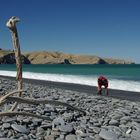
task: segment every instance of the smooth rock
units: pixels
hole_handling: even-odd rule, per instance
[[[59,125],[64,125],[65,123],[63,119],[61,118],[57,118],[53,120],[52,123],[52,128],[54,128]]]
[[[131,118],[129,116],[125,116],[121,118],[121,122],[123,120],[129,122],[127,121],[131,121]]]
[[[126,134],[130,134],[132,131],[132,129],[128,129],[126,132]]]
[[[24,108],[24,111],[36,111],[36,108],[26,108],[28,107]]]
[[[106,140],[118,140],[118,139],[117,135],[113,132],[105,130],[106,129],[101,129],[101,132],[99,134],[100,137]]]
[[[98,134],[100,132],[100,128],[98,127],[89,127],[89,129],[91,129],[94,133]]]
[[[140,130],[133,130],[131,134],[131,137],[137,140],[140,140]]]
[[[14,124],[11,125],[11,126],[14,130],[19,132],[22,133],[29,133],[29,130],[24,127],[25,126]]]
[[[95,140],[95,138],[86,137],[86,138],[83,139],[85,140]]]
[[[111,125],[117,125],[115,126],[119,125],[119,122],[116,120],[112,119],[109,123]]]
[[[73,131],[73,129],[72,125],[61,125],[59,128],[60,131],[64,132],[69,133]]]
[[[45,140],[56,140],[57,137],[54,135],[48,135],[50,136],[45,136]]]
[[[69,134],[71,135],[67,135],[65,139],[68,140],[77,140],[77,139],[76,135],[75,135]]]
[[[11,127],[10,123],[3,123],[2,127],[5,129],[10,128]]]
[[[16,121],[16,118],[14,117],[15,118],[11,117],[5,117],[7,118],[3,118],[2,121],[6,123],[8,123]]]

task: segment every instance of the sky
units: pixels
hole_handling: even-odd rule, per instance
[[[100,57],[115,58],[128,60],[132,60],[136,63],[140,63],[140,0],[0,0],[0,48],[5,49],[13,49],[10,33],[8,29],[5,25],[7,21],[11,16],[15,16],[19,17],[21,21],[17,25],[21,49],[22,52],[43,51],[57,51],[72,54],[95,55]]]

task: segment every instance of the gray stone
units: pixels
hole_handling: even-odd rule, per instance
[[[83,139],[85,140],[95,140],[95,138],[87,137],[85,138]]]
[[[43,125],[39,126],[44,129],[52,128],[52,124],[45,124]]]
[[[130,110],[128,110],[124,108],[122,111],[125,115],[129,115],[130,116],[131,115]]]
[[[38,123],[42,123],[43,120],[41,119],[35,118],[31,121]]]
[[[18,139],[20,140],[24,140],[24,137],[22,136]]]
[[[98,134],[100,132],[100,128],[98,127],[89,127],[89,129],[91,129],[94,133]]]
[[[26,108],[28,107],[24,108],[24,111],[36,111],[36,108]]]
[[[129,122],[127,121],[131,121],[131,118],[129,116],[125,116],[121,118],[121,122],[123,120]]]
[[[132,129],[128,129],[126,132],[126,134],[130,134],[132,131]]]
[[[7,118],[3,118],[2,121],[6,123],[8,123],[16,121],[16,118],[14,117],[9,118],[11,117],[5,117]]]
[[[10,126],[10,123],[3,123],[2,127],[5,129],[10,128],[11,124]]]
[[[98,135],[100,134],[97,134],[93,137],[95,137],[95,140],[104,140]]]
[[[119,125],[119,122],[116,120],[112,119],[109,123],[111,125],[117,125],[115,126]]]
[[[24,121],[22,122],[27,123],[31,123],[31,120],[28,118],[22,120]]]
[[[11,126],[14,130],[19,132],[22,133],[29,133],[29,130],[24,127],[25,126],[14,124],[11,125]]]
[[[69,134],[71,135],[67,135],[65,139],[68,140],[77,140],[77,139],[76,135],[75,135]]]
[[[54,128],[59,125],[64,125],[65,123],[63,119],[61,118],[57,118],[53,120],[52,124],[52,128]]]
[[[140,123],[134,122],[132,122],[132,126],[137,130],[140,130]]]
[[[119,140],[132,140],[132,138],[119,138]]]
[[[95,128],[96,127],[100,127],[102,125],[99,123],[94,123]]]
[[[100,137],[106,140],[118,140],[118,136],[113,132],[105,130],[106,129],[101,129],[100,133],[99,134]]]
[[[58,140],[64,140],[66,139],[60,138],[55,139]]]
[[[61,125],[59,128],[60,131],[64,132],[69,133],[73,131],[73,129],[72,125]]]
[[[56,140],[57,137],[54,135],[48,135],[50,136],[45,136],[45,140]]]
[[[41,133],[40,134],[44,133],[44,129],[40,127],[37,128],[37,133]]]
[[[137,140],[140,140],[140,130],[133,130],[131,134],[131,137]]]
[[[63,116],[64,116],[63,119],[67,122],[71,122],[72,121],[74,116],[73,113],[64,113]]]
[[[123,117],[123,114],[117,113],[117,111],[113,117],[112,115],[112,119],[118,120]]]

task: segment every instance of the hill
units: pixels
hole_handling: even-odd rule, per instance
[[[23,54],[22,55],[22,63],[25,64],[134,64],[134,62],[117,59],[107,58],[102,58],[97,56],[81,55],[67,54],[60,52],[51,52],[43,51],[41,52],[34,52]],[[15,56],[13,51],[7,50],[2,50],[1,48],[0,53],[0,64],[14,64],[15,62]]]
[[[106,58],[102,58],[97,56],[81,55],[67,54],[60,52],[48,52],[45,51],[41,52],[35,52],[24,54],[28,59],[31,63],[32,64],[133,64],[135,63],[131,61],[127,61],[118,59]]]

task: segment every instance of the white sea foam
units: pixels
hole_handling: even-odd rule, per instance
[[[97,86],[97,76],[87,76],[75,75],[71,75],[55,74],[48,74],[28,72],[23,72],[23,78],[33,79],[42,80],[53,81],[60,82],[75,83],[80,84],[93,86]],[[124,90],[129,91],[133,91],[140,92],[140,82],[136,81],[132,81],[113,79],[109,79],[109,88],[114,89]],[[0,71],[0,75],[7,76],[15,77],[16,76],[16,72],[14,71]]]

